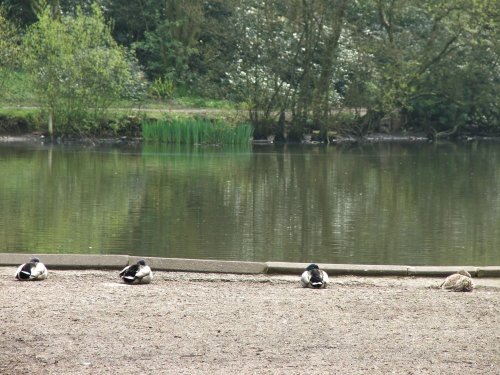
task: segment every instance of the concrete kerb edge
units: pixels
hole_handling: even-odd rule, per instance
[[[249,262],[175,258],[143,257],[124,255],[76,254],[38,254],[0,253],[0,266],[17,266],[28,261],[32,256],[36,256],[50,268],[55,269],[120,269],[136,262],[140,259],[145,259],[153,270],[181,272],[224,273],[247,274],[276,274],[299,275],[303,272],[309,263],[278,262]],[[486,266],[482,267],[468,266],[421,266],[377,265],[337,264],[326,264],[319,263],[317,264],[330,275],[385,276],[443,277],[456,272],[461,269],[465,269],[474,277],[495,278],[500,277],[500,266]]]
[[[463,269],[469,272],[472,277],[491,277],[493,278],[500,277],[500,266],[485,266],[481,267],[471,266],[417,266],[383,265],[334,264],[317,264],[330,275],[382,276],[402,276],[425,277],[445,277]],[[268,269],[268,273],[273,274],[297,274],[304,271],[308,264],[307,263],[267,262]]]
[[[500,266],[486,266],[484,267],[478,267],[477,272],[477,277],[482,278],[500,278]]]
[[[48,268],[57,269],[116,269],[125,267],[129,261],[129,255],[112,255],[90,254],[33,254],[11,253],[0,253],[0,266],[17,266],[28,261],[35,256],[39,258]]]
[[[131,256],[129,258],[129,264],[135,263],[140,259],[144,259],[148,265],[150,265],[153,270],[165,271],[215,273],[253,274],[267,274],[267,267],[265,262],[226,261],[218,260],[193,259],[175,258],[143,257]]]
[[[324,264],[318,263],[318,266],[330,275],[348,275],[371,276],[408,276],[408,266],[388,265],[368,265],[346,264]],[[267,262],[268,273],[273,274],[295,274],[302,273],[309,263],[298,263],[276,262]]]
[[[478,277],[478,267],[470,266],[416,266],[414,267],[408,267],[408,276],[425,277],[441,277],[450,275],[460,270],[464,270],[470,273],[472,277]]]

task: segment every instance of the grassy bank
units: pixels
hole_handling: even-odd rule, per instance
[[[238,104],[225,100],[218,100],[190,95],[177,95],[173,98],[165,99],[157,98],[146,94],[139,99],[124,99],[113,102],[110,107],[103,111],[89,111],[76,116],[70,116],[71,120],[65,120],[65,116],[55,118],[55,135],[59,136],[80,137],[97,137],[128,136],[141,137],[141,123],[151,123],[168,118],[183,118],[182,123],[190,123],[198,121],[195,117],[204,117],[209,118],[204,122],[216,122],[218,126],[212,126],[212,132],[205,131],[201,128],[193,133],[194,142],[205,142],[202,137],[207,137],[206,142],[223,142],[239,143],[236,139],[230,140],[231,136],[225,133],[224,128],[237,128],[233,125],[245,122],[246,117],[243,111],[238,111]],[[11,134],[46,133],[48,126],[48,114],[36,97],[35,92],[27,75],[21,71],[5,70],[0,70],[0,134],[7,135]],[[186,137],[175,142],[186,143]],[[63,110],[60,114],[65,115]]]
[[[162,122],[190,124],[198,122],[216,124],[211,131],[204,131],[203,126],[192,128],[189,137],[184,136],[175,143],[219,143],[223,141],[238,144],[238,139],[241,135],[241,127],[236,125],[247,122],[247,115],[245,111],[238,110],[236,106],[224,101],[214,101],[187,97],[168,101],[156,100],[134,101],[121,101],[116,103],[106,112],[105,117],[95,121],[84,121],[80,125],[61,128],[56,128],[57,135],[76,136],[87,136],[100,137],[125,136],[142,137],[141,124],[152,124],[158,121]],[[47,133],[47,113],[36,103],[30,100],[13,102],[4,100],[0,102],[0,134],[6,135],[13,134],[24,134],[36,132]],[[147,135],[149,140],[165,141],[151,135],[151,130]],[[224,131],[225,128],[239,130],[232,135]],[[167,142],[172,142],[171,137]],[[195,141],[190,140],[193,136]]]
[[[23,134],[36,132],[43,128],[44,124],[40,111],[36,109],[18,108],[0,109],[0,134],[9,135],[16,134]]]

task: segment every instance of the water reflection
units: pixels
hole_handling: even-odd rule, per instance
[[[275,260],[309,262],[430,265],[453,264],[487,265],[499,263],[500,233],[500,143],[463,144],[377,144],[342,146],[257,146],[245,148],[219,148],[142,145],[114,147],[35,147],[0,145],[0,250],[4,252],[56,252],[133,254],[149,256],[249,260]]]

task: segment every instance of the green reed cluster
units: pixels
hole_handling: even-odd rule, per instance
[[[142,135],[144,140],[166,143],[189,144],[244,144],[249,142],[253,134],[253,129],[251,125],[247,123],[237,125],[233,125],[217,120],[186,118],[180,118],[178,119],[171,119],[154,121],[150,120],[142,123]]]

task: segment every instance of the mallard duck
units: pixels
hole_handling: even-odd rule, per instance
[[[47,269],[43,263],[37,258],[33,257],[30,261],[19,266],[16,272],[15,277],[16,279],[24,281],[33,280],[42,280],[48,278],[48,273]]]
[[[135,264],[131,265],[124,268],[119,274],[125,283],[130,284],[147,284],[151,282],[153,278],[153,274],[150,267],[146,265],[145,260],[140,260]]]
[[[310,264],[302,274],[301,277],[301,283],[303,287],[315,288],[317,289],[322,288],[326,288],[329,280],[326,272],[319,269],[318,265],[314,264]]]
[[[474,286],[470,273],[464,270],[457,271],[458,272],[447,277],[445,280],[440,286],[441,289],[454,291],[459,292],[469,292],[473,290]]]

